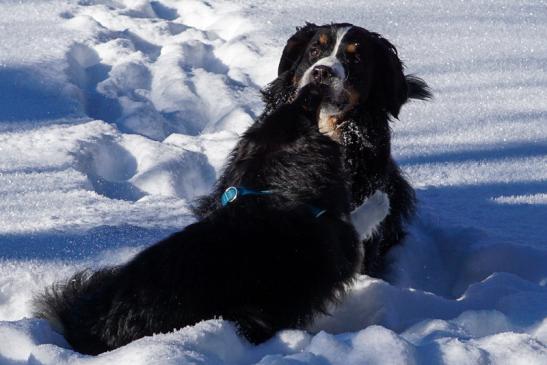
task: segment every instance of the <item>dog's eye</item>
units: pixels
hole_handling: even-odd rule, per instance
[[[321,52],[319,48],[315,47],[314,47],[310,49],[309,54],[311,58],[315,58],[319,57],[319,56]]]

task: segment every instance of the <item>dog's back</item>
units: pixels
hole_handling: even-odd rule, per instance
[[[264,116],[246,131],[232,152],[224,172],[217,182],[214,192],[210,195],[201,199],[195,209],[197,217],[204,217],[222,206],[218,198],[228,186],[243,186],[259,189],[276,191],[275,196],[284,198],[278,201],[284,205],[306,202],[323,208],[335,215],[349,215],[351,198],[342,156],[341,146],[320,132],[315,121],[320,96],[303,93],[300,97],[291,103],[280,106],[272,113]]]
[[[249,129],[239,142],[214,193],[202,206],[203,219],[143,251],[127,264],[91,274],[78,274],[64,284],[55,286],[37,299],[37,315],[58,322],[67,339],[77,351],[95,354],[118,347],[138,338],[160,332],[165,332],[217,316],[236,322],[242,335],[256,343],[267,339],[280,329],[305,326],[318,311],[324,311],[328,302],[333,301],[356,272],[360,263],[359,244],[353,227],[347,220],[349,213],[349,195],[338,145],[320,133],[312,117],[316,111],[321,93],[312,89]],[[220,203],[220,193],[231,184],[269,193],[243,196],[224,206]]]

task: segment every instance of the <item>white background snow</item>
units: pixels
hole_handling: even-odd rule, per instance
[[[547,364],[547,3],[543,1],[346,1],[232,1],[176,0],[18,1],[0,1],[0,364],[316,364]],[[393,154],[417,190],[420,206],[405,244],[393,253],[392,283],[361,276],[342,305],[329,317],[319,318],[309,331],[286,330],[257,348],[237,337],[232,323],[213,319],[166,334],[144,338],[119,349],[94,357],[77,354],[44,321],[31,319],[30,297],[46,285],[85,267],[96,267],[125,261],[142,248],[193,221],[187,205],[195,197],[208,191],[237,137],[262,110],[258,89],[273,80],[284,41],[306,20],[318,23],[350,22],[381,33],[396,45],[409,73],[417,73],[431,85],[435,100],[408,104],[394,124]]]

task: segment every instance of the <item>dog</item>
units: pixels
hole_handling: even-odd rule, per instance
[[[321,131],[343,146],[345,163],[350,174],[349,179],[352,195],[352,208],[358,207],[377,190],[383,191],[389,196],[390,212],[375,234],[363,242],[365,255],[361,272],[370,276],[385,277],[387,265],[386,256],[390,249],[401,242],[405,236],[404,226],[415,212],[415,196],[414,191],[401,172],[391,155],[391,136],[389,123],[392,118],[398,118],[401,107],[410,99],[428,99],[432,96],[426,83],[420,78],[403,74],[403,65],[394,46],[387,40],[378,34],[348,23],[331,24],[319,26],[308,22],[287,40],[278,67],[278,77],[263,90],[263,99],[266,105],[264,115],[268,115],[280,105],[291,101],[303,87],[316,81],[328,86],[331,95],[322,102],[317,122]]]
[[[366,228],[360,232],[356,231],[350,217],[351,198],[340,144],[320,132],[316,121],[320,106],[328,88],[320,83],[311,83],[301,88],[292,102],[280,106],[251,126],[243,135],[230,155],[224,171],[211,195],[201,199],[195,208],[200,220],[181,231],[143,250],[127,263],[98,270],[79,272],[67,281],[54,284],[34,299],[35,315],[48,320],[62,333],[73,348],[79,352],[93,355],[117,348],[144,336],[170,331],[208,319],[219,317],[236,323],[239,333],[253,343],[261,343],[283,328],[305,328],[317,313],[326,311],[327,305],[338,300],[359,269],[363,257],[360,236],[369,234],[385,217],[390,209],[381,193],[368,200],[358,225]]]

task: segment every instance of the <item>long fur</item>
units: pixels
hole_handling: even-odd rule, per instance
[[[416,195],[391,156],[391,133],[389,122],[394,118],[398,118],[400,109],[410,98],[425,100],[431,98],[430,90],[423,80],[413,75],[404,75],[403,71],[404,67],[394,46],[380,35],[347,23],[318,26],[308,22],[304,27],[297,28],[297,32],[289,38],[282,55],[278,70],[278,78],[271,82],[262,92],[264,101],[266,105],[264,115],[268,115],[280,105],[290,100],[296,93],[298,88],[295,81],[305,68],[311,66],[313,62],[308,61],[307,52],[320,32],[334,35],[339,28],[352,27],[349,36],[364,50],[361,63],[354,65],[346,61],[348,79],[343,81],[360,94],[359,104],[347,114],[345,123],[340,128],[342,146],[352,194],[352,208],[356,208],[377,190],[385,191],[389,195],[390,212],[375,235],[363,242],[365,250],[365,258],[361,272],[373,276],[383,276],[386,271],[386,254],[394,246],[402,242],[405,235],[404,224],[414,215]]]
[[[55,284],[35,299],[36,315],[49,320],[57,326],[75,350],[89,354],[96,354],[119,347],[141,337],[180,328],[207,319],[219,317],[236,322],[241,334],[254,343],[264,341],[282,328],[303,328],[316,313],[324,311],[328,303],[336,300],[358,270],[362,258],[359,240],[349,219],[350,198],[340,146],[319,132],[315,120],[321,96],[319,88],[310,85],[294,102],[282,106],[257,122],[244,134],[231,154],[223,175],[218,181],[214,192],[202,200],[196,208],[199,221],[143,251],[127,263],[93,272],[84,270],[65,282]],[[220,195],[228,186],[243,186],[251,189],[275,191],[272,195],[243,196],[223,208],[219,202]],[[326,213],[317,218],[310,212],[310,205],[326,209]]]

